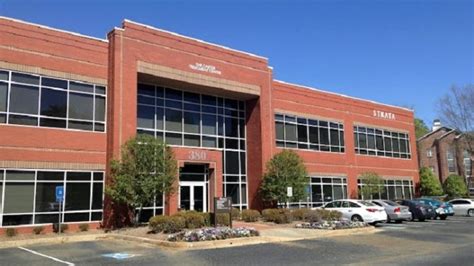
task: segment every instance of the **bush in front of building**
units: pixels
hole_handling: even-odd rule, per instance
[[[232,220],[240,220],[241,218],[241,213],[240,209],[234,208],[232,208]]]
[[[40,234],[44,231],[44,227],[42,226],[37,226],[32,229],[32,230],[35,235],[39,235]]]
[[[79,229],[81,232],[85,232],[89,230],[89,224],[81,224],[79,225]]]
[[[306,215],[310,212],[311,212],[311,209],[307,208],[300,208],[296,209],[292,209],[291,211],[292,217],[294,221],[302,221],[304,220]]]
[[[266,171],[263,177],[262,183],[260,187],[260,192],[264,201],[269,205],[275,207],[278,203],[297,202],[306,198],[306,189],[308,181],[308,177],[305,165],[303,160],[296,152],[289,150],[283,150],[283,151],[273,156],[270,161],[267,162],[266,167]],[[288,187],[292,187],[292,196],[288,196],[287,192]]]
[[[217,217],[217,225],[220,226],[229,226],[230,224],[230,215],[226,213],[218,213],[216,219]]]
[[[127,205],[132,209],[139,209],[134,221],[136,225],[139,223],[143,207],[153,203],[155,199],[160,197],[173,191],[176,178],[178,174],[178,164],[171,148],[160,140],[147,135],[140,134],[135,137],[128,140],[122,147],[121,160],[111,160],[111,175],[114,181],[110,185],[106,187],[105,193],[113,200],[118,203]]]
[[[321,210],[310,210],[306,209],[307,211],[303,213],[303,216],[300,221],[304,221],[310,223],[320,222],[322,219],[322,217]]]
[[[182,217],[185,221],[185,228],[189,229],[193,229],[200,228],[206,225],[206,222],[204,216],[199,213],[195,211],[184,211],[176,214],[173,216],[177,216]]]
[[[54,223],[53,226],[53,231],[54,233],[58,233],[60,229],[60,231],[61,233],[67,231],[68,229],[68,225],[66,224],[62,224],[59,226],[58,227],[58,223]]]
[[[420,170],[420,191],[421,195],[426,196],[439,196],[443,194],[443,190],[440,182],[438,177],[434,174],[430,168],[426,167],[422,167]]]
[[[6,236],[9,237],[13,237],[17,235],[17,230],[14,228],[7,228],[5,231]]]
[[[444,189],[449,198],[464,197],[468,195],[468,191],[467,186],[463,177],[456,175],[451,175],[449,176],[448,176],[444,183]]]
[[[291,211],[288,209],[266,209],[262,211],[262,216],[264,220],[265,221],[269,222],[273,222],[277,224],[281,224],[290,223],[292,220]]]
[[[160,216],[155,216],[149,219],[149,227],[152,232],[157,233],[175,233],[180,231],[184,229],[186,225],[186,222],[184,218],[178,215],[174,216],[166,216],[158,215]]]
[[[202,213],[198,213],[202,216],[204,221],[204,225],[207,226],[211,226],[212,222],[211,223],[212,216],[211,216],[212,214],[208,212],[200,212]]]
[[[246,210],[242,210],[241,214],[242,216],[242,220],[246,222],[255,222],[259,220],[261,216],[260,212],[256,211],[258,210],[247,209]]]

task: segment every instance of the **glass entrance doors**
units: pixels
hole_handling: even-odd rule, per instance
[[[200,212],[207,212],[208,186],[208,169],[207,165],[185,165],[185,167],[180,168],[180,176],[179,205],[181,210],[192,210]]]

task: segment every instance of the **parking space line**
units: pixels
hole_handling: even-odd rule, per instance
[[[52,260],[62,263],[67,265],[74,266],[75,264],[65,261],[58,259],[54,257],[43,254],[23,247],[18,247],[18,248],[31,253],[36,255],[51,259]]]

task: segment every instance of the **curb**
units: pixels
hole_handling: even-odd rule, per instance
[[[32,245],[39,244],[57,244],[70,243],[77,242],[92,241],[98,240],[104,238],[105,234],[101,234],[79,235],[63,236],[55,237],[55,236],[44,238],[33,239],[13,240],[6,241],[0,242],[0,249],[10,248],[15,247]]]
[[[382,230],[372,227],[368,227],[366,228],[347,229],[335,230],[303,229],[294,229],[299,231],[306,230],[311,233],[318,232],[318,235],[305,234],[307,236],[299,237],[283,237],[263,236],[251,237],[235,238],[222,240],[195,242],[173,242],[162,240],[158,240],[127,235],[113,234],[108,234],[100,239],[111,239],[128,241],[149,244],[168,248],[179,249],[212,249],[234,247],[239,246],[263,244],[295,241],[302,240],[307,240],[331,237],[344,236],[360,234],[370,234],[379,232]]]

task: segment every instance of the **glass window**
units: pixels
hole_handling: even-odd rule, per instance
[[[226,151],[225,153],[226,157],[225,160],[226,174],[239,174],[239,154],[238,152]]]
[[[12,84],[10,94],[10,112],[28,114],[38,114],[38,109],[39,91],[38,87],[34,87],[22,85]]]
[[[42,87],[43,86],[53,87],[58,88],[66,89],[68,88],[68,84],[67,80],[63,80],[51,78],[43,77],[41,80]]]
[[[93,187],[92,204],[92,209],[98,209],[102,210],[103,206],[103,184],[101,183],[93,183]]]
[[[8,181],[34,181],[35,177],[35,172],[31,171],[23,171],[7,170],[6,172],[6,176],[5,180]]]
[[[65,206],[65,210],[69,211],[78,210],[86,210],[90,209],[90,189],[91,183],[67,183],[66,188]]]
[[[141,128],[149,128],[153,129],[155,127],[154,123],[155,119],[155,107],[146,106],[138,105],[137,116],[138,116],[137,121],[137,126]]]
[[[238,119],[235,118],[225,117],[225,136],[234,137],[238,137]]]
[[[331,145],[339,146],[339,137],[338,130],[332,129],[331,128],[330,133]]]
[[[276,122],[276,129],[275,127],[276,131],[276,139],[280,140],[284,140],[284,123],[280,122]]]
[[[90,95],[75,93],[70,93],[69,96],[69,117],[75,119],[89,120],[93,120],[93,97],[94,96]]]
[[[240,202],[240,198],[239,194],[240,194],[239,188],[239,184],[226,184],[225,186],[226,192],[226,196],[232,198],[232,203],[235,204],[239,204]]]
[[[96,96],[95,99],[95,121],[99,121],[104,122],[105,120],[105,97]]]
[[[298,142],[308,142],[307,126],[305,125],[298,125],[297,130],[298,128]]]
[[[8,183],[7,181],[5,188],[4,211],[5,214],[12,213],[28,213],[33,212],[34,183]]]
[[[198,113],[193,113],[185,112],[184,115],[184,132],[189,133],[199,133],[200,125],[200,114]]]
[[[41,91],[41,115],[47,116],[58,117],[66,117],[67,111],[67,92],[65,91],[55,90],[43,88]]]
[[[71,80],[70,84],[69,89],[75,91],[86,92],[93,93],[94,92],[93,85],[82,83],[76,82],[72,82]]]
[[[6,83],[0,82],[0,112],[6,112],[7,110],[7,106],[8,88],[8,84]]]
[[[170,109],[166,109],[166,130],[172,131],[176,131],[181,132],[182,130],[182,112],[180,111]]]
[[[199,147],[200,145],[200,136],[198,135],[184,135],[184,145],[187,146],[194,146]]]
[[[320,144],[328,145],[329,143],[329,135],[328,128],[319,128]]]
[[[37,76],[21,73],[12,72],[12,81],[20,83],[32,84],[33,85],[39,85],[39,76]]]
[[[59,209],[59,205],[56,201],[56,187],[59,186],[63,186],[63,183],[37,183],[36,188],[36,207],[35,211],[38,212],[57,212]]]

